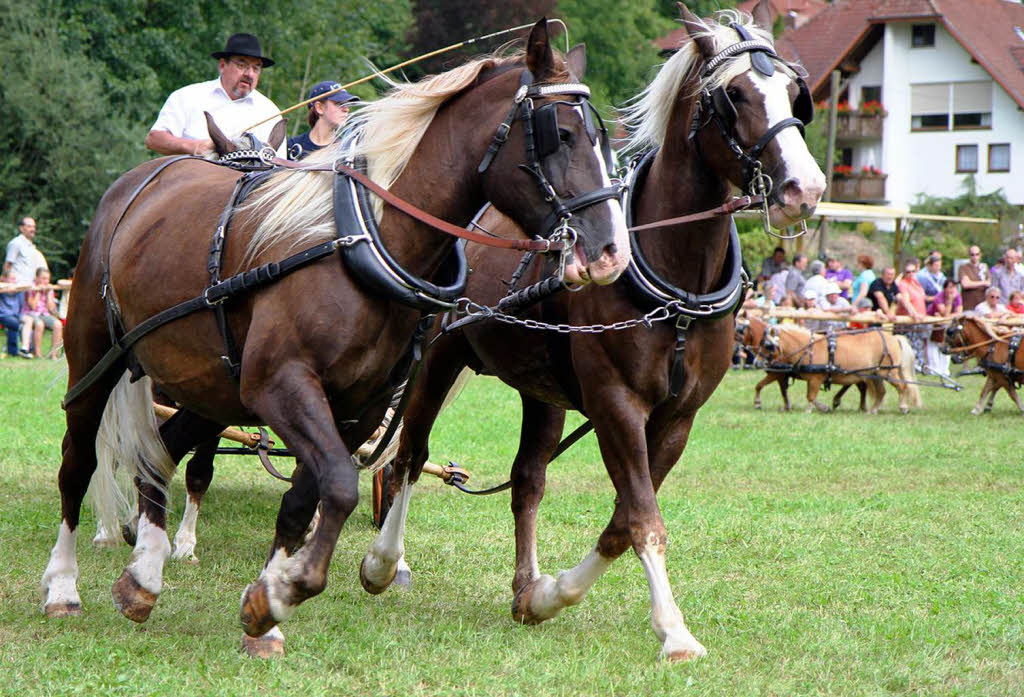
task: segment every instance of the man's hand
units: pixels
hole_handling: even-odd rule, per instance
[[[155,130],[148,133],[145,144],[151,150],[164,155],[173,155],[180,154],[202,156],[214,150],[214,144],[212,139],[195,139],[175,136],[167,131]]]

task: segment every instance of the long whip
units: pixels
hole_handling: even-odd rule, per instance
[[[450,51],[533,26],[532,22],[462,41],[412,58],[380,71],[376,71],[354,81],[347,83],[313,98],[302,101],[262,120],[251,125],[243,131],[250,131],[258,126],[291,112],[297,109],[346,89],[398,70],[407,66]],[[561,24],[565,28],[565,23],[558,19],[553,19],[548,22]]]

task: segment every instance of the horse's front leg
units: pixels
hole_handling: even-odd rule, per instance
[[[839,409],[841,402],[842,398],[852,385],[850,384],[845,384],[839,389],[833,399],[832,404],[832,410],[835,411]],[[863,411],[863,391],[862,394],[862,403],[861,408]]]
[[[428,442],[431,429],[444,407],[447,396],[460,377],[466,364],[466,355],[469,350],[462,335],[441,338],[428,353],[414,383],[407,385],[406,389],[412,390],[399,432],[399,447],[393,462],[392,481],[384,486],[397,485],[393,501],[379,533],[364,556],[360,566],[360,581],[366,591],[373,594],[381,593],[393,584],[400,588],[408,588],[411,584],[411,570],[405,561],[404,550],[404,536],[412,489],[429,454]]]
[[[986,372],[986,381],[983,387],[977,405],[969,412],[973,415],[979,415],[984,411],[986,412],[991,411],[992,405],[997,389],[996,383],[991,373]],[[988,397],[988,404],[987,408],[985,407],[986,397]]]
[[[805,411],[810,412],[816,408],[819,412],[826,413],[830,412],[828,406],[819,402],[817,398],[822,384],[823,384],[823,378],[815,376],[810,376],[807,380],[807,397],[808,405]]]
[[[305,364],[295,361],[278,368],[262,385],[247,385],[243,375],[243,402],[279,434],[315,483],[320,503],[320,515],[313,534],[307,543],[295,551],[316,506],[309,489],[293,494],[299,503],[291,507],[282,501],[275,537],[265,566],[258,579],[247,587],[242,597],[241,618],[244,631],[251,637],[261,636],[289,617],[302,602],[320,593],[326,587],[328,567],[342,526],[358,502],[358,474],[348,449],[338,433],[324,389],[317,375]]]
[[[761,392],[763,388],[772,382],[779,380],[780,374],[768,372],[762,380],[758,382],[755,388],[754,407],[760,409],[762,404],[761,401]]]
[[[214,436],[197,445],[193,456],[189,459],[186,470],[186,490],[187,494],[186,507],[179,527],[173,540],[174,546],[172,559],[184,559],[190,563],[199,563],[194,551],[197,542],[196,527],[201,502],[212,480],[214,468],[213,462],[220,437]]]
[[[706,650],[689,631],[673,596],[666,569],[667,532],[657,504],[656,490],[685,447],[694,415],[660,417],[656,414],[645,424],[644,415],[633,406],[636,402],[631,394],[610,394],[604,410],[591,410],[603,458],[617,493],[617,503],[611,521],[599,538],[594,555],[607,564],[631,546],[642,564],[649,584],[652,628],[662,644],[660,656],[668,660],[686,660],[706,655]],[[648,439],[657,445],[653,452],[648,451]]]

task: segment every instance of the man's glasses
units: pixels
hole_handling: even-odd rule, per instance
[[[242,72],[249,70],[258,76],[262,70],[262,65],[257,63],[251,63],[238,59],[231,59],[229,62],[237,69]]]

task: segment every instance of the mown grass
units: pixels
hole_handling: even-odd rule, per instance
[[[777,392],[767,391],[763,413],[751,408],[753,372],[731,373],[697,420],[688,449],[662,489],[661,506],[670,534],[669,574],[691,631],[711,650],[708,659],[685,665],[657,664],[646,580],[633,554],[618,561],[581,604],[540,627],[516,626],[509,617],[513,533],[507,495],[469,498],[429,480],[415,494],[405,548],[414,573],[414,589],[371,597],[359,587],[358,564],[372,537],[366,477],[360,506],[344,528],[326,592],[305,604],[285,626],[289,655],[270,662],[247,659],[239,652],[238,597],[261,567],[283,485],[265,475],[254,459],[222,458],[200,518],[198,566],[169,562],[162,596],[148,624],[135,626],[114,611],[108,590],[128,559],[129,549],[93,550],[91,514],[87,514],[78,546],[84,617],[50,622],[39,613],[38,582],[56,533],[59,503],[55,484],[63,425],[59,402],[65,380],[54,363],[0,361],[0,686],[1,694],[208,695],[268,694],[273,695],[1017,695],[1024,692],[1024,539],[1020,418],[1003,395],[992,416],[969,416],[981,383],[970,377],[964,393],[925,389],[926,408],[902,418],[891,393],[882,415],[867,418],[847,406],[839,415],[779,414]],[[547,574],[570,567],[587,554],[610,513],[613,494],[591,436],[553,464],[540,516],[539,563]],[[433,460],[451,457],[470,469],[476,486],[499,482],[506,473],[517,443],[519,410],[516,395],[491,379],[477,379],[444,417],[432,437]],[[175,527],[182,508],[183,476],[174,484]]]

